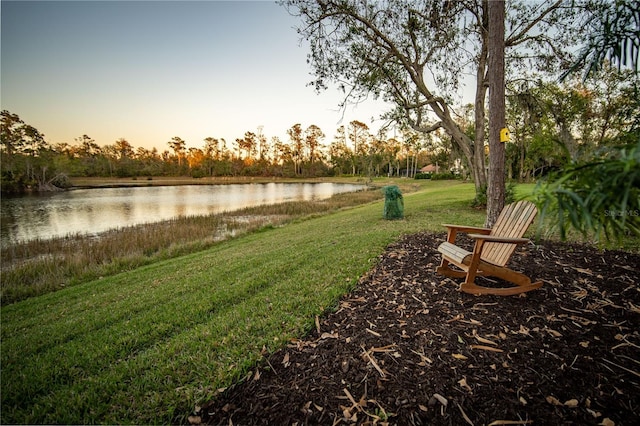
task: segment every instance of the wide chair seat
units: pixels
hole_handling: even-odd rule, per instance
[[[493,228],[486,228],[445,224],[448,230],[447,241],[438,246],[438,250],[442,255],[442,261],[436,272],[445,276],[466,279],[461,285],[460,290],[468,293],[475,294],[512,295],[537,289],[542,286],[542,281],[532,282],[526,275],[508,268],[506,266],[517,246],[531,241],[523,236],[536,217],[537,210],[534,204],[528,201],[520,201],[507,205],[501,212]],[[475,283],[476,276],[493,276],[515,284],[515,286],[497,288],[481,286]],[[457,233],[465,233],[474,240],[473,252],[455,245]],[[453,269],[450,265],[454,265],[458,269]]]

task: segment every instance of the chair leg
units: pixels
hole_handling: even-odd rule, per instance
[[[484,243],[484,240],[477,240],[474,245],[474,250],[468,265],[467,266],[467,271],[465,281],[461,286],[461,291],[465,287],[472,287],[476,285],[474,283],[476,275],[483,275],[478,269],[480,264],[480,257]]]
[[[465,280],[463,284],[463,285],[467,285],[472,286],[476,284],[474,283],[475,279],[477,274],[478,276],[478,272],[477,267],[472,269],[470,267],[466,274]]]

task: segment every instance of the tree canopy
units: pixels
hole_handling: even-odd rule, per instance
[[[369,96],[380,97],[398,106],[385,117],[425,133],[444,128],[458,150],[464,155],[479,194],[485,190],[488,182],[485,168],[486,118],[485,106],[489,79],[488,2],[479,0],[455,1],[433,1],[391,0],[376,2],[360,0],[286,0],[281,2],[291,14],[302,19],[298,31],[310,44],[309,61],[315,72],[314,85],[319,91],[334,83],[345,90],[345,102],[356,102]],[[504,45],[507,50],[507,76],[523,75],[526,70],[552,71],[569,62],[569,48],[582,34],[579,17],[586,11],[583,7],[570,7],[575,4],[559,0],[539,2],[508,2],[506,13],[506,31]],[[455,102],[460,96],[466,74],[475,75],[474,113],[475,127],[472,137],[465,133],[456,120]]]

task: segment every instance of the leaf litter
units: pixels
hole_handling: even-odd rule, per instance
[[[544,283],[541,289],[514,297],[474,296],[458,292],[459,281],[439,276],[434,271],[441,258],[435,248],[446,238],[444,234],[419,233],[407,236],[388,247],[373,269],[363,276],[355,289],[338,303],[336,311],[317,318],[312,333],[265,357],[254,372],[200,406],[187,418],[191,424],[236,425],[308,424],[329,425],[520,425],[535,424],[636,425],[640,416],[640,255],[619,251],[602,251],[583,245],[544,241],[517,250],[509,265]],[[477,279],[481,285],[496,285],[496,280]]]

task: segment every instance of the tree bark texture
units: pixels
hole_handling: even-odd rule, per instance
[[[505,200],[505,143],[500,141],[500,130],[505,127],[505,5],[503,0],[488,0],[488,32],[489,36],[488,53],[489,101],[489,175],[487,193],[487,215],[485,226],[492,227],[504,206]]]

